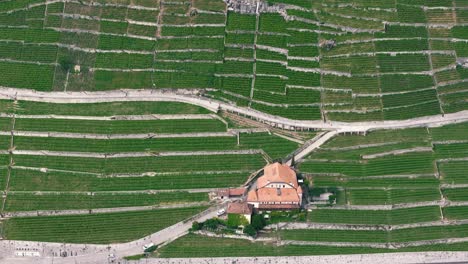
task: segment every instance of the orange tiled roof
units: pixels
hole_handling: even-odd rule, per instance
[[[262,189],[253,190],[250,192],[247,201],[264,202],[290,202],[299,203],[300,200],[297,192],[296,189],[290,188],[284,188],[280,189],[272,188],[260,188]],[[255,192],[255,196],[251,196],[250,193],[253,193],[251,192]],[[253,198],[251,201],[249,198]]]
[[[246,190],[245,188],[232,188],[230,189],[229,190],[229,196],[240,196],[245,195],[243,194],[247,191]]]
[[[247,199],[248,202],[254,202],[291,203],[301,203],[301,198],[300,196],[303,192],[302,188],[298,185],[296,174],[289,166],[278,163],[274,163],[265,167],[263,176],[259,177],[256,188],[248,192]],[[292,186],[294,188],[277,188],[265,187],[270,183],[284,183]]]
[[[279,183],[283,182],[292,185],[292,187],[297,188],[298,184],[296,174],[289,166],[278,163],[267,165],[264,169],[264,175],[260,177],[257,181],[257,188],[261,188],[265,186],[271,182],[279,182]]]
[[[248,204],[244,202],[233,202],[228,204],[227,211],[228,214],[252,214],[252,205]]]

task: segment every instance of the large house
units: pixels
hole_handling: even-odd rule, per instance
[[[259,177],[256,183],[252,187],[247,196],[247,203],[252,204],[256,210],[288,210],[300,208],[302,203],[302,196],[303,192],[301,186],[298,185],[297,177],[295,172],[289,166],[278,163],[276,163],[265,166],[263,176]]]

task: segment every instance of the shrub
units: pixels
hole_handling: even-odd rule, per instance
[[[224,222],[221,220],[217,218],[207,219],[203,224],[203,227],[208,230],[217,230],[219,225],[224,225]]]
[[[255,215],[252,217],[252,221],[251,225],[254,229],[258,231],[259,230],[263,229],[266,225],[266,220],[260,215]]]
[[[245,226],[245,227],[243,231],[246,235],[247,234],[252,237],[256,236],[257,232],[253,226],[252,225],[249,225]]]
[[[237,214],[228,214],[227,225],[228,227],[232,227],[235,228],[241,225],[244,226],[248,225],[248,221],[245,216]]]
[[[72,69],[74,65],[74,62],[69,58],[62,58],[59,62],[60,65],[63,70],[67,72],[68,71]]]
[[[192,231],[197,231],[201,229],[203,225],[200,223],[196,221],[195,220],[192,224],[191,232]]]

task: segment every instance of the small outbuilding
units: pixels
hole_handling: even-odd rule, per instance
[[[245,195],[246,191],[246,188],[240,187],[241,188],[236,188],[222,189],[217,192],[217,197],[221,199],[240,198]]]
[[[237,202],[233,202],[229,203],[227,208],[228,220],[229,222],[229,218],[239,218],[239,216],[243,217],[247,220],[248,224],[250,224],[253,211],[253,207],[252,205],[245,202],[235,201]]]

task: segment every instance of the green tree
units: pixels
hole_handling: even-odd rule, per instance
[[[192,224],[191,232],[192,231],[197,231],[201,229],[202,228],[202,224],[198,223],[200,222],[194,221]]]
[[[70,58],[66,57],[60,59],[59,63],[63,70],[67,72],[73,68],[74,64],[74,63]]]
[[[262,215],[255,214],[252,218],[251,226],[256,230],[260,230],[264,228],[266,224],[266,221]]]
[[[253,226],[252,225],[248,225],[246,226],[245,226],[243,231],[244,233],[250,235],[248,236],[254,237],[257,233],[257,232]]]
[[[204,227],[209,230],[215,230],[219,227],[217,226],[223,223],[219,220],[220,219],[214,218],[206,220],[203,224],[203,228]]]

